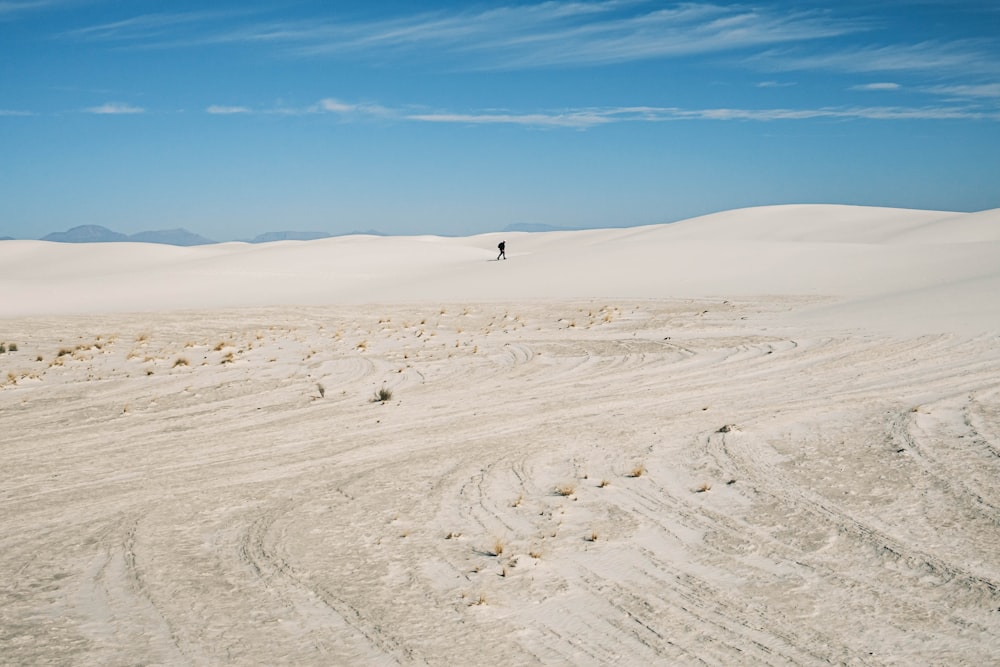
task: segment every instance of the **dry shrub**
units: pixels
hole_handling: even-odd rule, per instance
[[[556,495],[567,497],[573,495],[575,492],[575,486],[572,484],[563,484],[556,487],[555,490]]]
[[[492,548],[488,553],[489,555],[494,556],[500,556],[504,551],[504,545],[503,540],[499,538],[495,538]]]
[[[644,464],[638,464],[634,466],[627,476],[629,477],[636,478],[641,477],[646,471]]]

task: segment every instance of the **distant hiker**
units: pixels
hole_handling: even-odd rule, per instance
[[[498,245],[499,253],[497,258],[498,262],[502,257],[506,261],[505,248],[505,241],[501,241]]]

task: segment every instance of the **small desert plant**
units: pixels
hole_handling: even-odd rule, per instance
[[[384,386],[376,391],[374,396],[371,402],[381,402],[383,403],[391,400],[393,395],[392,390]]]
[[[536,549],[532,549],[534,550],[529,551],[529,556],[534,559],[541,559],[542,555],[541,551]]]
[[[523,500],[523,494],[517,497],[513,502],[512,500],[511,506],[516,508],[520,506]]]
[[[10,352],[14,352],[18,351],[18,345],[15,343],[10,343],[8,346],[8,351]]]
[[[183,357],[179,357],[174,361],[173,367],[186,366],[190,365],[188,360]]]
[[[56,356],[59,357],[70,355],[73,353],[73,350],[68,348],[60,348]]]
[[[7,348],[5,343],[0,343],[0,354],[3,354],[7,352]]]
[[[700,485],[696,490],[696,492],[701,493],[703,493],[709,491],[712,487],[710,483],[706,482]]]
[[[326,392],[324,385],[321,383],[317,383],[316,387],[319,394],[320,398],[324,398],[325,396],[325,390]]]
[[[499,538],[495,538],[492,548],[488,553],[489,555],[494,556],[500,556],[504,551],[504,545],[503,540]]]
[[[556,495],[567,497],[573,495],[575,492],[575,486],[571,484],[563,484],[556,487],[555,490]]]
[[[596,530],[592,530],[585,538],[586,541],[593,542],[597,542],[599,535]]]
[[[599,483],[598,486],[599,488],[603,488],[607,487],[610,483],[610,481],[606,479],[602,479]]]
[[[646,467],[642,464],[638,464],[634,466],[627,476],[629,477],[636,478],[641,477],[646,471]]]

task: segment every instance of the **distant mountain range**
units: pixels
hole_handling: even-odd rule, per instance
[[[139,242],[164,244],[179,246],[195,246],[219,243],[181,228],[169,230],[145,231],[129,235],[117,232],[99,225],[80,225],[63,232],[52,232],[40,240],[55,242],[69,243]],[[375,229],[366,231],[354,231],[341,234],[332,234],[322,231],[279,231],[267,232],[245,241],[254,244],[281,241],[306,241],[329,238],[336,236],[358,235],[389,236]],[[563,227],[541,224],[518,223],[509,225],[502,230],[506,232],[535,232],[568,231],[580,229],[576,227]],[[16,239],[8,236],[1,236],[0,241]]]
[[[156,243],[181,246],[190,246],[211,244],[216,242],[183,229],[149,231],[128,235],[113,231],[99,225],[84,225],[71,228],[65,232],[53,232],[40,240],[67,243],[120,242],[135,242]]]
[[[502,230],[506,232],[542,232],[565,231],[576,231],[582,228],[577,227],[563,227],[544,224],[522,223],[515,223],[507,226]]]
[[[328,232],[310,231],[303,232],[289,231],[279,231],[277,232],[267,232],[259,235],[249,242],[254,243],[264,243],[289,240],[305,241],[326,238],[331,236]]]
[[[52,232],[41,239],[45,241],[69,243],[134,242],[155,243],[179,246],[192,246],[214,244],[219,242],[201,236],[181,228],[169,230],[145,231],[129,235],[117,232],[99,225],[81,225],[64,232]],[[286,240],[312,240],[331,237],[330,233],[318,231],[277,231],[261,234],[247,242],[254,243],[263,243]],[[2,237],[0,240],[15,240],[10,237]],[[376,235],[379,232],[362,232]]]

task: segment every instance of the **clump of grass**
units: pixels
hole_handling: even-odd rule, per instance
[[[190,362],[186,358],[182,357],[178,357],[175,361],[173,365],[174,368],[181,366],[189,366]]]
[[[18,350],[18,345],[15,343],[10,343],[8,346],[8,351],[11,352],[17,352]]]
[[[586,541],[593,542],[597,542],[599,535],[596,530],[592,530],[585,538]]]
[[[324,385],[321,383],[317,383],[316,387],[319,394],[320,398],[324,398],[325,396],[325,390],[326,392]]]
[[[376,391],[374,396],[371,402],[379,402],[384,403],[392,399],[393,394],[392,390],[387,387],[383,386]]]
[[[73,355],[72,354],[74,350],[67,348],[60,348],[57,353],[57,358],[69,355]]]
[[[697,493],[703,493],[709,491],[712,487],[710,483],[706,482],[700,485],[696,490]]]
[[[524,494],[520,495],[511,503],[511,507],[515,507],[515,508],[520,506],[523,500],[523,495]]]
[[[542,551],[535,549],[532,550],[527,554],[532,558],[537,560],[542,558]]]
[[[644,464],[636,464],[631,470],[628,474],[627,477],[637,478],[642,476],[646,471]]]
[[[505,546],[503,540],[500,538],[495,538],[491,549],[487,551],[488,555],[498,557],[503,554]]]
[[[575,492],[575,486],[572,484],[563,484],[556,487],[555,490],[556,495],[565,497],[572,496]]]
[[[233,352],[229,351],[222,358],[220,361],[221,364],[227,364],[235,362],[235,357]]]
[[[7,352],[7,347],[5,343],[0,342],[0,354],[3,354]]]
[[[604,488],[610,485],[610,481],[606,479],[602,479],[597,486],[599,487],[597,488]]]

